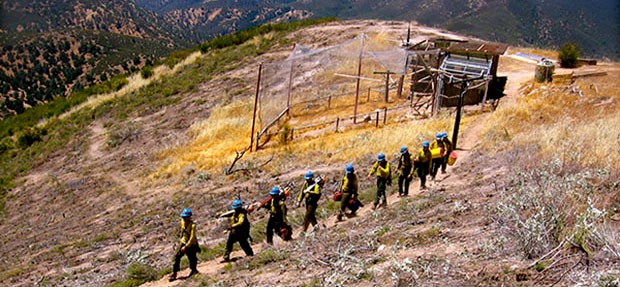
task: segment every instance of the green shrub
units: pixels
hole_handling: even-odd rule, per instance
[[[147,79],[154,75],[153,67],[151,66],[144,66],[140,73],[143,79]]]
[[[163,62],[163,64],[164,64],[170,68],[172,68],[177,64],[186,58],[192,53],[196,50],[194,49],[189,49],[187,50],[175,51],[170,54]]]
[[[210,247],[201,246],[201,252],[198,253],[197,256],[200,261],[209,261],[221,256],[223,256],[225,252],[226,244],[225,242],[220,243],[214,247],[210,248]]]
[[[289,253],[285,250],[281,250],[269,249],[261,252],[257,254],[253,260],[248,263],[247,269],[252,270],[259,268],[268,264],[284,260],[289,258]]]
[[[292,139],[293,134],[293,130],[290,125],[286,124],[281,128],[281,129],[279,132],[278,137],[280,144],[284,144],[285,145],[289,143]]]
[[[4,210],[6,199],[6,195],[8,191],[12,188],[13,188],[13,184],[12,179],[6,176],[0,175],[0,214],[2,214]]]
[[[159,275],[157,271],[150,266],[145,264],[139,263],[133,263],[128,266],[127,272],[127,276],[125,280],[112,283],[108,287],[136,287],[146,282],[151,281],[157,280]]]
[[[135,140],[139,138],[141,130],[131,123],[121,128],[115,128],[110,131],[108,135],[107,144],[108,148],[113,148],[118,146],[126,141],[130,142]]]
[[[42,140],[42,138],[45,134],[46,133],[44,129],[33,128],[29,128],[18,136],[17,141],[17,143],[20,148],[26,148],[37,142]]]
[[[13,142],[10,137],[3,138],[5,139],[0,140],[0,155],[5,153],[14,148],[15,147]]]
[[[200,45],[199,49],[204,53],[211,49],[220,49],[241,44],[255,37],[255,36],[267,34],[271,32],[284,31],[292,31],[307,26],[330,22],[337,19],[333,17],[327,17],[329,18],[303,20],[285,23],[267,24],[239,31],[233,34],[229,34],[217,37],[208,41],[208,42]]]
[[[132,263],[128,268],[127,272],[128,274],[128,278],[131,279],[143,280],[144,282],[148,281],[152,281],[157,279],[158,272],[155,269],[148,265],[140,263]]]
[[[560,66],[566,68],[573,68],[577,67],[577,61],[580,56],[580,52],[576,44],[569,43],[565,43],[561,48],[558,55],[560,62]]]

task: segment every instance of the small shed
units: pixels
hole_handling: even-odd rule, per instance
[[[456,106],[462,87],[460,82],[464,79],[469,79],[467,90],[464,95],[463,104],[468,105],[472,105],[486,102],[488,100],[502,98],[507,78],[505,77],[497,77],[497,72],[499,61],[499,56],[506,52],[508,45],[499,43],[484,42],[476,41],[468,41],[466,42],[452,42],[441,50],[444,52],[439,68],[438,87],[436,91],[435,98],[436,108]]]
[[[430,105],[435,112],[438,108],[456,106],[461,89],[460,80],[465,78],[470,79],[467,91],[464,96],[464,105],[470,105],[482,103],[492,99],[498,99],[502,97],[507,77],[496,77],[500,55],[504,54],[507,49],[508,45],[499,43],[440,38],[431,38],[409,47],[408,68],[411,72],[411,86],[410,95],[412,99],[412,106],[423,108]]]

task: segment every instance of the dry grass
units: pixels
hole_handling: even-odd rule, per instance
[[[248,102],[236,102],[226,106],[214,108],[209,119],[193,124],[188,131],[191,141],[185,145],[175,147],[171,147],[162,151],[159,155],[161,159],[168,159],[166,164],[157,172],[153,175],[156,177],[174,174],[185,167],[192,166],[200,170],[216,170],[222,168],[231,162],[235,156],[235,151],[242,151],[249,145],[250,139],[252,116],[252,103]]]
[[[377,152],[396,153],[402,145],[407,145],[416,151],[422,140],[431,139],[437,131],[448,131],[452,123],[450,117],[441,116],[437,118],[420,122],[393,123],[399,118],[390,118],[390,129],[376,129],[370,124],[361,125],[354,129],[339,133],[329,133],[322,137],[295,141],[287,146],[279,146],[275,142],[265,150],[245,155],[243,161],[258,162],[274,154],[288,159],[312,151],[331,151],[328,159],[320,158],[305,164],[317,164],[355,162]],[[189,131],[190,141],[182,146],[168,147],[160,152],[159,157],[165,164],[153,175],[154,177],[171,176],[190,166],[196,169],[212,172],[218,172],[229,165],[235,157],[235,152],[245,149],[249,145],[252,113],[252,102],[235,102],[235,103],[215,109],[208,120],[194,124]],[[354,95],[332,98],[331,109],[327,109],[327,101],[295,105],[293,111],[295,118],[290,122],[296,126],[324,120],[334,120],[337,116],[344,117],[353,115]],[[329,86],[324,83],[339,81],[347,82],[340,88],[353,93],[355,81],[351,79],[344,81],[334,73],[350,74],[357,69],[357,59],[347,64],[340,65],[334,70],[330,70],[318,75],[319,81],[312,81],[312,86],[323,87],[315,95],[326,96],[324,88]],[[367,88],[361,88],[358,113],[362,114],[387,106],[383,101],[383,96],[372,91],[370,102],[366,104]],[[395,46],[383,33],[368,36],[366,49],[379,50]],[[373,71],[385,70],[378,63],[365,58],[364,72],[377,79],[379,75],[372,75]],[[353,42],[345,49],[359,53],[359,42]],[[391,97],[395,96],[393,89]],[[275,171],[279,167],[272,167]]]
[[[495,152],[507,150],[514,146],[533,145],[537,146],[541,152],[540,159],[558,157],[590,166],[597,165],[604,167],[617,169],[620,165],[620,154],[610,151],[611,146],[617,147],[620,142],[620,133],[618,127],[620,123],[620,85],[617,80],[620,73],[616,71],[610,71],[608,76],[602,77],[578,79],[574,84],[541,84],[531,83],[525,86],[523,93],[512,103],[500,106],[493,114],[485,127],[483,148]]]
[[[297,140],[287,145],[273,145],[257,152],[246,154],[243,160],[259,162],[273,154],[278,158],[285,159],[290,162],[303,162],[308,165],[327,164],[344,164],[348,162],[355,162],[364,161],[374,157],[376,152],[384,152],[393,160],[392,154],[396,154],[401,146],[405,145],[409,146],[412,152],[417,150],[423,140],[431,140],[437,131],[448,131],[452,123],[452,117],[447,115],[431,119],[390,124],[389,128],[376,128],[369,124],[337,133],[328,133],[321,137]],[[153,176],[157,177],[173,175],[188,166],[211,172],[218,172],[231,163],[235,156],[235,151],[240,151],[247,147],[250,141],[251,105],[247,102],[237,102],[230,105],[216,109],[211,115],[208,120],[194,124],[189,131],[191,139],[186,145],[166,149],[160,153],[160,159],[165,159],[166,164]],[[265,168],[275,172],[282,167],[275,163]],[[319,151],[321,155],[315,156],[307,156]],[[464,119],[463,125],[467,125],[470,119]]]

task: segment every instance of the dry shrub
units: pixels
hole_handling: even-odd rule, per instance
[[[542,158],[558,158],[567,163],[573,163],[593,167],[601,167],[617,170],[620,166],[620,153],[610,151],[612,146],[620,145],[620,114],[619,109],[620,97],[617,92],[620,88],[617,83],[607,83],[608,78],[603,78],[587,81],[578,81],[573,85],[559,84],[546,85],[533,83],[527,84],[516,101],[500,106],[491,116],[485,128],[482,145],[483,149],[493,152],[506,151],[518,146],[530,145],[539,147]],[[617,75],[613,72],[609,77]]]
[[[604,242],[614,241],[613,236],[599,232],[604,225],[607,215],[605,210],[596,208],[596,199],[601,197],[606,191],[601,191],[600,183],[609,181],[611,175],[607,170],[599,169],[587,169],[574,166],[568,166],[557,159],[545,164],[536,164],[516,171],[507,178],[506,187],[501,194],[494,219],[503,232],[515,239],[517,246],[527,258],[532,259],[541,256],[566,239],[579,246],[590,255],[600,252],[607,252],[604,248],[610,244]],[[526,161],[521,160],[516,162],[521,164]]]

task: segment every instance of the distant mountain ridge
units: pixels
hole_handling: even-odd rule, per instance
[[[398,1],[352,0],[333,1],[329,0],[279,0],[259,1],[243,0],[239,1],[163,0],[136,0],[137,5],[164,15],[168,15],[187,25],[191,25],[197,29],[217,29],[219,23],[227,24],[231,27],[243,28],[260,22],[276,19],[336,16],[345,19],[375,19],[412,21],[490,40],[514,44],[550,47],[557,47],[566,42],[576,42],[581,48],[586,56],[620,58],[620,44],[618,40],[620,33],[620,2],[615,0],[586,1],[582,0],[568,2],[563,0],[471,0],[467,1],[447,0],[402,0]],[[202,21],[192,24],[187,16],[197,11],[213,17],[208,21]]]
[[[170,19],[139,7],[133,2],[122,0],[103,1],[81,0],[54,0],[30,1],[19,0],[15,1],[3,1],[0,13],[0,107],[0,118],[21,112],[26,108],[67,94],[71,91],[105,80],[116,74],[133,71],[167,54],[176,49],[189,47],[197,42],[192,30],[180,26]]]
[[[211,0],[45,0],[37,1],[15,0],[2,2],[0,14],[0,118],[22,111],[26,108],[109,78],[115,74],[134,71],[152,63],[176,49],[188,48],[213,37],[260,25],[265,23],[334,16],[344,19],[379,19],[411,21],[489,40],[527,46],[557,47],[566,42],[576,42],[586,57],[607,57],[620,60],[619,25],[620,4],[617,0],[577,1],[567,4],[562,0],[470,0],[466,1],[446,0],[402,0],[398,1],[352,0],[239,0],[233,1]]]

